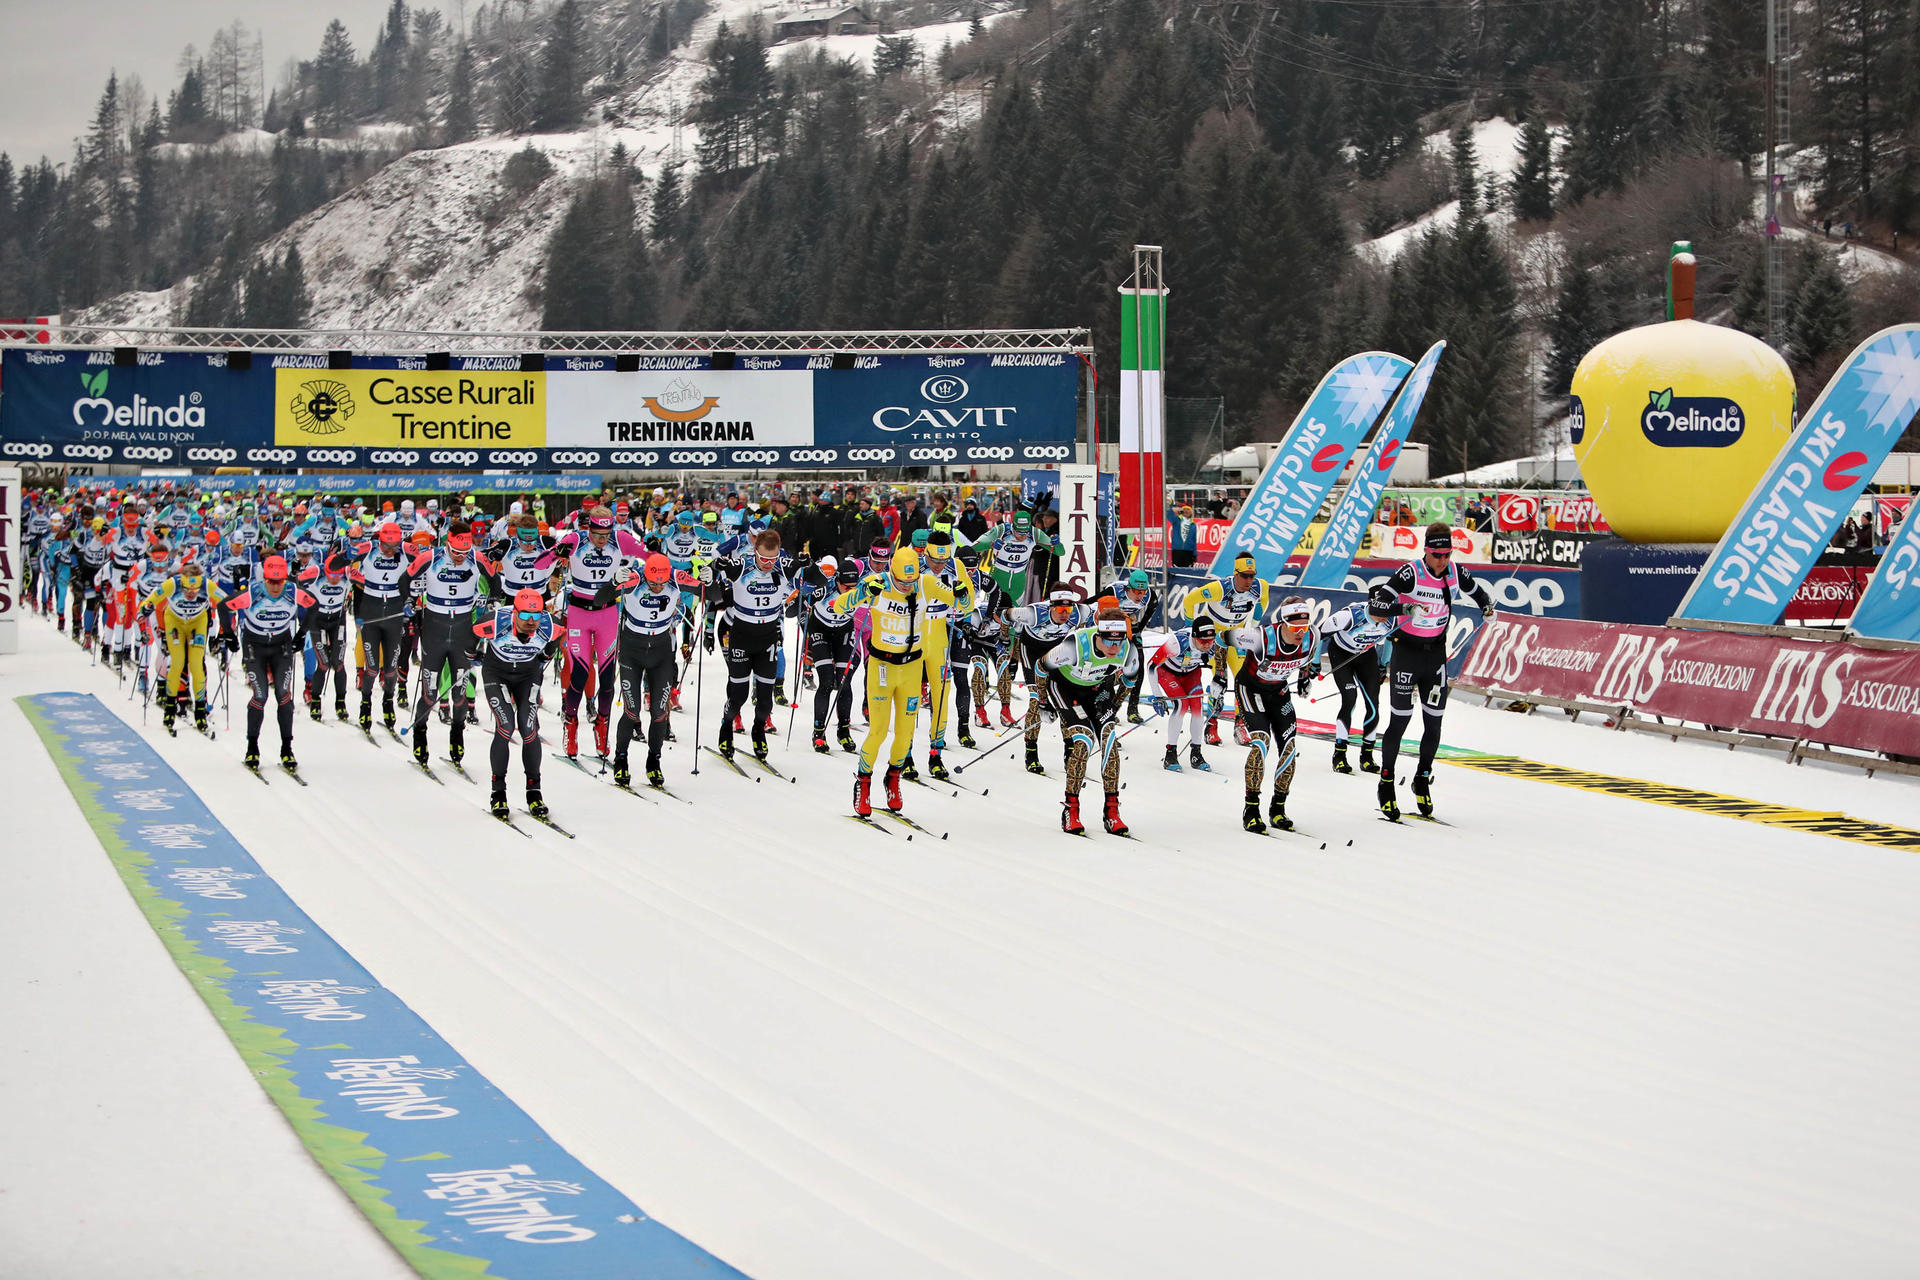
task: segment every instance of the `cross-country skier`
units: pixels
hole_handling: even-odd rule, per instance
[[[855,586],[861,578],[858,563],[853,558],[837,563],[830,555],[817,564],[823,577],[831,576],[832,582],[809,603],[806,618],[806,661],[814,676],[813,745],[817,753],[830,754],[827,735],[829,713],[837,719],[837,742],[845,752],[856,750],[850,730],[853,690],[853,671],[857,662],[854,617],[834,610],[834,596]]]
[[[1059,718],[1064,742],[1065,784],[1061,821],[1063,832],[1084,834],[1078,804],[1089,760],[1097,747],[1103,758],[1102,780],[1104,791],[1103,826],[1111,834],[1126,835],[1129,831],[1119,812],[1120,766],[1117,719],[1130,660],[1130,626],[1118,607],[1102,608],[1092,626],[1076,630],[1042,656],[1034,665],[1048,711]]]
[[[1015,512],[1010,520],[996,524],[974,543],[986,555],[991,554],[989,571],[1013,605],[1025,602],[1029,572],[1035,551],[1044,539],[1055,556],[1064,555],[1064,547],[1059,538],[1035,529],[1032,511],[1024,508]]]
[[[669,557],[655,552],[647,557],[642,572],[626,579],[621,596],[618,664],[622,711],[616,730],[612,768],[616,786],[630,787],[629,746],[645,710],[647,714],[645,773],[650,786],[665,786],[660,754],[669,728],[671,693],[677,678],[674,630],[681,614],[682,598]]]
[[[1284,810],[1297,763],[1296,722],[1291,697],[1295,684],[1303,695],[1311,679],[1317,644],[1311,625],[1312,607],[1300,596],[1288,596],[1279,604],[1279,622],[1235,628],[1224,639],[1241,656],[1235,692],[1239,714],[1251,743],[1246,762],[1243,826],[1251,832],[1263,832],[1268,824],[1261,822],[1260,793],[1268,755],[1272,755],[1273,790],[1267,817],[1274,827],[1291,830],[1294,825]]]
[[[325,568],[329,571],[345,567],[355,585],[356,615],[365,662],[358,725],[365,732],[372,726],[371,704],[375,682],[381,684],[383,721],[390,731],[396,726],[395,702],[398,660],[408,596],[414,577],[414,559],[407,554],[399,526],[390,523],[379,526],[375,540],[356,543],[329,556]]]
[[[1494,609],[1490,594],[1465,567],[1452,562],[1452,530],[1446,522],[1433,522],[1425,531],[1423,557],[1399,567],[1386,583],[1396,592],[1404,611],[1398,621],[1390,663],[1390,718],[1382,751],[1378,798],[1382,813],[1396,821],[1400,813],[1395,794],[1394,769],[1402,736],[1412,720],[1416,698],[1424,719],[1418,762],[1411,784],[1421,816],[1431,816],[1432,766],[1440,743],[1443,717],[1448,694],[1447,637],[1455,593],[1470,599],[1491,619]]]
[[[1379,697],[1382,680],[1379,646],[1392,635],[1401,609],[1398,594],[1384,582],[1370,589],[1367,601],[1350,604],[1329,614],[1315,629],[1325,641],[1324,654],[1341,697],[1336,721],[1332,765],[1334,771],[1348,775],[1353,771],[1347,756],[1350,719],[1357,703],[1362,714],[1359,770],[1370,773],[1377,771],[1374,753],[1380,716]]]
[[[1129,644],[1133,652],[1133,660],[1136,667],[1145,663],[1141,637],[1158,602],[1150,577],[1145,569],[1135,568],[1128,573],[1116,594],[1118,606],[1129,622],[1130,630]],[[1129,688],[1127,714],[1128,722],[1138,725],[1145,721],[1139,710],[1139,701],[1144,681],[1136,681]]]
[[[163,720],[169,732],[191,696],[196,729],[204,733],[208,728],[205,667],[211,612],[226,602],[225,594],[206,577],[198,564],[189,560],[177,574],[168,578],[142,601],[141,614],[154,614],[167,650],[167,669],[170,674],[162,699]]]
[[[312,597],[290,581],[286,560],[278,554],[267,556],[248,588],[228,601],[229,621],[223,640],[229,654],[236,648],[236,631],[242,643],[242,661],[250,693],[247,718],[246,768],[259,771],[258,741],[270,688],[276,697],[281,746],[280,763],[290,773],[298,767],[292,751],[295,690],[293,680],[294,657],[299,651],[300,624],[304,610],[312,605]]]
[[[1025,721],[1025,767],[1030,773],[1045,774],[1039,756],[1039,742],[1046,677],[1038,668],[1038,660],[1073,632],[1096,621],[1095,607],[1084,600],[1083,593],[1070,583],[1056,584],[1046,601],[1007,609],[1005,616],[1019,649],[1020,665],[1026,670],[1028,679],[1028,703]],[[1002,669],[1000,692],[1003,709],[1010,697],[1012,663]]]
[[[1189,765],[1196,770],[1211,771],[1202,749],[1204,695],[1201,687],[1216,643],[1216,628],[1211,618],[1204,615],[1194,620],[1190,627],[1171,633],[1150,658],[1159,705],[1167,721],[1164,769],[1179,772],[1178,744],[1182,719],[1188,721],[1190,746]]]
[[[991,576],[978,574],[979,552],[974,546],[962,544],[955,557],[972,578],[975,594],[973,608],[952,618],[949,630],[949,661],[958,721],[957,740],[961,746],[971,748],[977,744],[971,728],[991,729],[987,708],[992,667],[1006,642],[1006,627],[1003,614],[1007,604],[1005,593]]]
[[[473,627],[473,633],[480,638],[480,660],[484,695],[495,720],[490,755],[492,781],[490,811],[497,817],[507,819],[506,777],[509,765],[511,737],[520,734],[528,811],[537,819],[549,816],[541,791],[541,751],[538,718],[538,692],[548,660],[559,642],[552,618],[536,590],[520,589],[508,604],[493,607],[488,618]]]
[[[1230,580],[1210,579],[1189,593],[1181,608],[1189,620],[1204,614],[1212,619],[1222,637],[1234,629],[1265,618],[1268,608],[1268,584],[1258,578],[1256,558],[1244,552],[1235,557]],[[1217,646],[1209,692],[1209,708],[1206,726],[1206,743],[1219,745],[1218,716],[1229,679],[1237,673],[1243,660],[1241,653],[1227,644]],[[1245,727],[1242,723],[1236,733],[1237,740],[1244,741]]]
[[[329,557],[327,566],[313,565],[298,575],[315,602],[305,618],[305,632],[314,654],[314,666],[308,677],[306,700],[311,719],[317,722],[322,719],[322,706],[329,673],[334,675],[336,719],[348,720],[347,687],[344,660],[348,601],[353,587],[345,564],[336,562]]]
[[[567,577],[565,689],[563,700],[564,749],[568,757],[578,757],[579,710],[591,684],[595,691],[592,719],[596,752],[604,760],[608,754],[611,707],[615,690],[614,673],[618,647],[618,587],[645,559],[648,551],[632,534],[615,529],[612,511],[601,505],[588,509],[580,526],[564,534],[539,564],[544,567],[564,560]]]

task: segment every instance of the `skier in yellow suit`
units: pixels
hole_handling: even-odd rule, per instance
[[[945,732],[951,706],[952,680],[949,665],[949,627],[972,610],[928,599],[923,612],[924,627],[925,703],[930,716],[929,771],[934,778],[945,780],[949,775],[941,757],[946,745]],[[914,546],[921,556],[924,577],[957,592],[960,579],[967,571],[955,561],[952,537],[945,529],[915,532]],[[903,777],[912,782],[918,778],[911,749],[903,762]]]
[[[139,611],[156,615],[157,624],[167,646],[169,680],[162,706],[164,724],[172,733],[178,710],[191,691],[196,728],[204,733],[208,730],[205,678],[205,658],[211,612],[224,602],[226,594],[207,580],[197,562],[187,561],[174,576],[168,578],[142,601]]]
[[[868,610],[870,633],[867,643],[869,728],[862,747],[854,794],[855,813],[862,817],[871,816],[870,777],[891,726],[893,739],[885,781],[887,809],[896,812],[903,807],[900,791],[902,765],[912,745],[927,667],[925,614],[929,603],[957,606],[964,612],[973,608],[973,583],[963,567],[953,589],[931,577],[922,578],[919,554],[909,546],[894,552],[888,572],[872,573],[833,600],[833,611],[851,616],[861,606]]]
[[[1210,579],[1187,595],[1181,609],[1189,622],[1203,613],[1214,622],[1219,633],[1224,635],[1234,628],[1262,623],[1268,610],[1268,584],[1257,577],[1257,563],[1253,555],[1243,552],[1235,557],[1231,580]],[[1237,676],[1244,655],[1224,644],[1215,646],[1213,678],[1208,692],[1205,738],[1210,745],[1219,745],[1218,718],[1229,678]],[[1236,719],[1236,737],[1244,746],[1246,741],[1238,736],[1245,731]]]

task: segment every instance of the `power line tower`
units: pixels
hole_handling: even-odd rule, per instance
[[[1786,278],[1786,247],[1781,224],[1782,200],[1793,201],[1793,194],[1782,167],[1790,137],[1790,90],[1793,60],[1790,23],[1791,0],[1767,0],[1767,116],[1765,156],[1767,341],[1777,349],[1785,344],[1784,321]]]
[[[1194,22],[1211,35],[1220,48],[1225,70],[1227,108],[1253,105],[1257,59],[1262,44],[1279,22],[1282,10],[1273,0],[1191,0],[1189,11]]]

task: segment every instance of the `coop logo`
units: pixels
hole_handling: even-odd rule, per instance
[[[967,449],[967,459],[974,461],[1008,461],[1013,457],[1013,450],[1006,446],[988,446],[986,447],[975,447]]]
[[[170,460],[173,452],[171,448],[148,446],[136,446],[123,448],[123,456],[130,461],[166,462]]]
[[[685,451],[676,451],[668,455],[668,460],[671,465],[702,466],[713,466],[718,460],[718,453],[706,451],[689,452]]]
[[[1719,448],[1729,446],[1741,438],[1745,425],[1744,416],[1739,404],[1721,397],[1677,397],[1668,389],[1649,393],[1649,400],[1641,415],[1641,430],[1650,443],[1661,447]]]
[[[411,467],[418,463],[419,455],[416,451],[406,450],[374,450],[369,453],[369,464],[379,466],[396,466]]]
[[[85,459],[99,461],[105,461],[112,456],[113,451],[110,446],[100,445],[64,445],[62,449],[62,456],[68,459]]]
[[[347,386],[336,380],[312,380],[301,384],[289,404],[290,412],[299,429],[311,435],[328,435],[342,433],[357,409]]]
[[[955,375],[942,374],[931,377],[923,382],[920,389],[923,397],[932,403],[941,404],[949,404],[956,403],[965,398],[969,392],[969,387],[965,380]]]
[[[599,453],[590,451],[560,451],[550,454],[550,460],[555,466],[593,466],[599,464]]]
[[[781,458],[777,450],[737,450],[730,453],[730,462],[734,465],[770,465],[777,464]]]
[[[879,463],[891,462],[895,455],[895,451],[889,448],[877,449],[863,449],[858,448],[848,450],[847,457],[849,462],[860,463],[864,462]]]
[[[1069,446],[1028,445],[1023,447],[1022,454],[1025,460],[1064,460],[1072,454]]]
[[[52,454],[53,445],[45,443],[33,443],[7,442],[4,446],[4,456],[44,459]]]
[[[525,451],[492,451],[488,453],[487,458],[489,466],[533,466],[538,460],[538,453],[526,449]]]
[[[191,462],[225,464],[234,461],[238,452],[229,448],[191,448],[186,451],[186,461]]]
[[[294,461],[296,454],[293,449],[256,448],[247,451],[246,460],[251,463],[288,464]]]
[[[945,462],[954,460],[957,456],[958,450],[951,448],[917,448],[909,451],[909,459],[916,462]]]
[[[656,464],[659,459],[658,453],[650,451],[642,452],[616,451],[609,454],[609,460],[612,465],[650,467]]]
[[[357,460],[356,450],[346,449],[312,449],[306,451],[306,461],[313,464],[351,465]]]
[[[836,461],[838,457],[838,451],[830,449],[821,450],[794,450],[789,453],[789,460],[796,464],[812,463],[823,464],[830,464]]]
[[[98,426],[138,427],[205,428],[206,415],[201,393],[197,391],[178,397],[170,406],[151,401],[136,393],[131,404],[116,404],[106,397],[111,368],[101,368],[90,374],[83,371],[79,376],[87,395],[76,398],[71,409],[75,425],[89,426],[89,413],[96,414]]]
[[[429,454],[429,462],[434,465],[461,466],[472,466],[478,461],[479,453],[472,451],[436,451]]]

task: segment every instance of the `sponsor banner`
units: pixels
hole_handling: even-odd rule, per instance
[[[1271,457],[1261,477],[1236,516],[1225,545],[1212,563],[1212,573],[1223,578],[1230,573],[1233,560],[1242,551],[1254,555],[1260,577],[1270,579],[1286,564],[1357,445],[1411,371],[1413,363],[1390,353],[1368,352],[1345,359],[1325,375]]]
[[[1858,346],[1837,371],[1729,527],[1679,607],[1682,617],[1763,625],[1778,623],[1788,602],[1920,406],[1920,324],[1886,328]]]
[[[0,654],[17,653],[22,576],[26,568],[22,559],[22,473],[18,467],[0,467]]]
[[[1547,531],[1523,533],[1495,533],[1490,541],[1491,562],[1496,565],[1525,564],[1579,567],[1581,560],[1581,551],[1584,544],[1603,535]]]
[[[1512,692],[1623,706],[1665,718],[1876,752],[1913,754],[1920,743],[1920,652],[1889,652],[1840,643],[1547,618],[1523,619],[1500,617],[1481,631],[1461,676],[1462,682]]]
[[[1327,521],[1328,535],[1315,550],[1301,581],[1318,586],[1336,586],[1356,555],[1362,552],[1378,502],[1418,413],[1446,342],[1433,343],[1406,378],[1374,439],[1356,465],[1345,493]]]
[[[259,424],[270,419],[269,384],[247,371],[227,370],[224,354],[140,352],[132,366],[115,366],[112,350],[24,348],[0,350],[0,461],[11,463],[142,463],[177,466],[195,449],[226,450],[234,440],[263,441]]]
[[[1208,518],[1195,520],[1195,564],[1208,564],[1223,544],[1232,521]],[[1163,546],[1170,535],[1170,531],[1147,529],[1138,539],[1139,554],[1138,563],[1144,567],[1154,568],[1163,563]]]
[[[818,427],[813,439],[858,447],[895,449],[905,455],[900,465],[957,464],[966,461],[1019,461],[1018,446],[1046,443],[1063,450],[1057,460],[1071,460],[1076,432],[1079,358],[1061,351],[912,357],[856,356],[854,369],[816,371],[813,396]],[[968,456],[968,450],[1007,451],[1004,456]]]
[[[282,369],[275,371],[274,444],[283,447],[353,447],[419,450],[532,450],[546,444],[546,372],[520,372],[517,359],[512,370]]]
[[[1120,487],[1116,476],[1109,472],[1100,472],[1098,476],[1098,510],[1104,533],[1103,553],[1106,560],[1111,563],[1118,534],[1118,498]],[[1043,493],[1057,506],[1060,471],[1038,468],[1023,468],[1021,472],[1020,491],[1022,505],[1033,505]]]
[[[547,374],[547,443],[552,447],[611,449],[724,446],[730,448],[808,448],[814,444],[814,372],[797,370],[762,372],[571,372]]]
[[[1370,553],[1377,558],[1400,560],[1418,559],[1424,552],[1424,526],[1374,525],[1370,542]],[[1493,564],[1493,534],[1482,531],[1469,531],[1455,523],[1451,535],[1456,559],[1472,564]]]
[[[1896,527],[1893,538],[1886,547],[1852,618],[1852,630],[1861,635],[1920,643],[1920,518],[1909,513]]]
[[[1060,521],[1057,534],[1065,549],[1056,566],[1060,581],[1079,587],[1090,600],[1099,594],[1098,508],[1100,487],[1098,470],[1089,464],[1067,464],[1059,468],[1056,501]]]
[[[727,1277],[741,1274],[656,1222],[565,1150],[306,915],[145,740],[92,696],[61,693],[19,699],[129,889],[172,954],[313,1156],[420,1274],[491,1274],[551,1280],[618,1276]]]
[[[597,473],[483,475],[479,474],[378,474],[354,475],[314,474],[309,475],[233,477],[231,488],[253,491],[354,494],[369,493],[421,493],[433,495],[464,492],[471,494],[570,493],[597,493],[604,487],[603,477]],[[110,481],[80,476],[68,476],[65,483],[68,491],[96,488],[109,483],[116,488],[156,488],[180,483],[179,476],[112,477]]]
[[[1783,615],[1785,621],[1833,623],[1853,617],[1867,585],[1872,569],[1865,565],[1819,564],[1810,570],[1789,602]]]
[[[1541,498],[1538,493],[1502,492],[1497,495],[1494,506],[1496,532],[1532,532],[1541,526]]]

